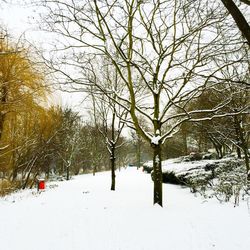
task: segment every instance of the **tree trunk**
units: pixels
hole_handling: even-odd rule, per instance
[[[141,157],[141,143],[140,138],[138,138],[137,153],[137,169],[141,168],[140,167]]]
[[[217,153],[219,159],[221,159],[223,156],[222,148],[223,146],[216,138],[210,135],[209,138],[213,145]]]
[[[154,204],[158,204],[161,206],[163,206],[162,197],[162,175],[161,156],[161,144],[156,145],[154,144],[152,145],[153,149],[153,172],[154,190]]]
[[[237,156],[240,160],[242,158],[241,153],[241,149],[237,146],[236,148]]]
[[[94,163],[93,172],[93,176],[95,176],[97,169],[96,163]]]
[[[7,103],[7,97],[8,91],[6,85],[3,85],[1,89],[0,95],[1,93],[0,105],[2,106],[1,108],[5,106],[3,105]],[[0,140],[1,140],[3,132],[5,118],[5,114],[4,111],[0,110]]]
[[[69,168],[70,170],[69,165],[67,165],[66,170],[66,180],[69,180],[70,175],[69,172]]]
[[[111,190],[114,191],[115,191],[115,176],[116,178],[115,171],[115,149],[116,148],[112,147],[111,152],[110,163],[111,161]]]
[[[242,150],[244,155],[246,167],[247,177],[248,180],[250,180],[250,168],[249,157],[248,148],[247,139],[245,135],[244,130],[241,124],[243,121],[236,116],[234,116],[234,122],[236,134],[238,144],[237,146],[237,150],[238,158],[241,158],[241,150]]]
[[[5,118],[5,114],[2,113],[2,111],[0,111],[0,140],[1,140],[3,132],[4,122]]]
[[[222,159],[223,157],[223,146],[222,145],[218,145],[219,159]]]
[[[244,151],[245,160],[247,175],[247,180],[250,181],[250,165],[248,152],[248,148],[244,148],[243,152]]]
[[[30,176],[35,165],[35,163],[38,157],[35,157],[33,161],[31,162],[31,166],[29,170],[28,174],[24,183],[22,187],[22,189],[25,189],[29,181]]]

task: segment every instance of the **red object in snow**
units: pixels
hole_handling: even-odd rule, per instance
[[[44,179],[40,179],[39,181],[38,179],[38,190],[44,190],[45,188],[45,180]]]

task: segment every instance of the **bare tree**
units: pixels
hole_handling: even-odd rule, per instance
[[[123,90],[119,84],[120,82],[119,75],[116,69],[111,65],[105,64],[107,65],[103,65],[103,70],[100,72],[92,67],[92,73],[94,78],[88,80],[94,84],[90,89],[93,106],[93,114],[96,126],[106,142],[106,147],[108,151],[110,157],[111,173],[111,190],[115,190],[115,180],[116,160],[117,150],[124,144],[121,138],[121,134],[123,130],[128,113],[122,106],[117,103],[117,94],[122,95]],[[108,88],[112,88],[113,92],[107,97],[104,90],[105,86]]]
[[[237,53],[241,45],[237,43],[237,36],[234,37],[233,45],[225,45],[220,42],[226,34],[222,31],[218,32],[216,27],[228,18],[218,4],[213,3],[213,7],[207,9],[208,3],[199,2],[195,5],[190,5],[188,1],[169,0],[165,1],[121,0],[112,1],[106,0],[88,0],[84,2],[75,0],[63,2],[52,0],[45,2],[51,11],[47,20],[48,29],[67,39],[56,48],[59,54],[61,65],[53,64],[54,69],[63,75],[67,82],[73,84],[81,89],[88,85],[94,85],[113,101],[129,112],[130,118],[127,122],[135,128],[138,134],[150,144],[153,151],[154,185],[154,203],[162,205],[162,185],[161,154],[162,144],[176,133],[183,122],[190,121],[208,120],[227,115],[220,112],[223,107],[229,103],[229,98],[208,110],[198,109],[188,111],[187,107],[191,100],[195,99],[207,88],[215,88],[224,80],[219,71],[236,61],[231,60],[226,63],[219,63],[221,55]],[[124,86],[124,91],[122,96],[111,86],[103,86],[102,82],[89,81],[95,77],[94,70],[88,65],[91,57],[107,59],[115,68]],[[145,130],[138,117],[143,117],[149,129]],[[235,113],[239,114],[246,109],[245,107]],[[242,62],[242,55],[236,62]],[[78,73],[72,75],[73,71]]]
[[[66,110],[61,111],[62,113],[62,123],[58,132],[58,139],[59,139],[56,143],[60,144],[58,150],[55,150],[55,154],[59,154],[57,155],[62,159],[63,163],[63,164],[66,168],[66,179],[69,180],[70,176],[70,171],[72,167],[75,163],[75,158],[79,150],[79,142],[80,138],[79,134],[81,126],[81,122],[80,117],[77,113],[68,108],[64,109]],[[48,170],[48,175],[49,173],[49,168]]]

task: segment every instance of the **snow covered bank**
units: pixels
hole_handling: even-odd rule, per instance
[[[162,161],[162,171],[165,172],[171,172],[180,173],[195,168],[204,168],[207,164],[211,164],[222,163],[226,162],[232,159],[233,158],[227,158],[212,160],[208,160],[188,161],[182,161],[182,158],[172,158],[174,159],[170,159]],[[153,162],[151,161],[147,161],[149,162],[144,163],[144,165],[152,169],[153,169]]]
[[[162,161],[162,177],[163,183],[168,183],[173,184],[184,185],[190,188],[191,192],[198,192],[205,197],[216,197],[220,202],[234,200],[234,205],[237,206],[240,201],[245,199],[245,197],[250,195],[249,184],[247,178],[246,167],[243,160],[232,157],[214,160],[199,160],[186,162],[184,157]],[[146,162],[143,166],[144,171],[151,173],[151,177],[153,178],[153,162]]]
[[[35,190],[26,190],[7,197],[0,200],[0,250],[143,250],[208,250],[212,249],[223,250],[250,250],[250,212],[246,202],[242,202],[239,207],[234,208],[231,204],[220,204],[215,200],[206,200],[192,195],[189,190],[173,185],[164,185],[164,208],[152,205],[152,182],[150,176],[145,174],[138,170],[130,168],[117,173],[117,190],[113,192],[109,191],[110,181],[110,172],[99,173],[94,177],[90,175],[79,176],[70,181],[55,183],[43,193],[37,195]]]

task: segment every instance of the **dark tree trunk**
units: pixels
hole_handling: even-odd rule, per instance
[[[247,175],[247,180],[250,181],[250,164],[249,159],[248,148],[244,148],[243,152],[244,151],[245,160]]]
[[[140,138],[138,138],[137,153],[137,169],[141,168],[140,167],[141,157],[141,143]]]
[[[219,159],[221,159],[222,158],[221,153],[221,152],[220,148],[216,145],[214,145],[216,151]]]
[[[250,179],[250,168],[249,155],[248,150],[247,139],[245,135],[244,130],[241,125],[242,121],[242,119],[240,119],[236,116],[234,116],[234,122],[236,134],[237,142],[238,142],[237,149],[238,158],[241,158],[241,149],[243,152],[246,166],[247,178],[249,181]]]
[[[158,145],[153,144],[152,146],[153,150],[153,172],[154,190],[154,204],[158,204],[161,206],[163,206],[162,197],[162,174],[161,155],[161,144],[156,144]]]
[[[2,113],[2,111],[0,111],[0,140],[1,140],[3,132],[4,122],[5,118],[5,114]]]
[[[7,88],[4,84],[1,89],[0,96],[1,94],[0,105],[3,106],[7,103],[7,92],[8,94]],[[0,140],[1,140],[3,132],[4,124],[5,116],[6,116],[4,112],[5,111],[0,111]]]
[[[221,0],[225,7],[226,7],[230,14],[233,18],[235,20],[236,24],[242,33],[243,35],[247,40],[249,47],[250,45],[250,27],[248,23],[243,15],[239,9],[236,5],[233,0]]]
[[[69,180],[70,175],[69,170],[69,165],[67,165],[66,170],[66,180]]]
[[[241,147],[240,136],[240,132],[241,128],[240,127],[240,123],[237,116],[234,116],[234,125],[236,136],[237,145],[236,148],[238,158],[240,159],[242,158],[241,155]]]
[[[237,156],[240,160],[242,158],[241,153],[241,149],[237,146],[236,148]]]
[[[95,176],[97,168],[96,165],[94,165],[93,170],[93,176]]]
[[[114,144],[111,150],[111,155],[110,159],[111,165],[111,190],[114,191],[115,191],[115,177],[116,179],[115,170],[115,149]]]
[[[223,156],[223,150],[222,152],[223,144],[221,142],[211,135],[210,134],[209,138],[213,145],[218,155],[218,157],[220,160]]]

